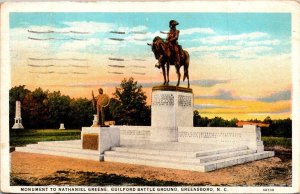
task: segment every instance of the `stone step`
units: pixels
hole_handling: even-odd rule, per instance
[[[105,151],[104,153],[105,157],[108,156],[120,157],[131,158],[136,159],[134,158],[149,160],[156,160],[170,162],[183,163],[196,164],[200,164],[199,159],[195,158],[189,158],[181,156],[170,156],[154,154],[140,153],[125,152],[113,151]]]
[[[204,163],[212,161],[224,159],[238,156],[246,155],[256,153],[256,150],[246,149],[248,150],[242,150],[229,152],[225,153],[215,154],[207,156],[202,156],[196,158],[201,162],[199,163]]]
[[[233,152],[237,151],[248,150],[248,147],[246,146],[235,146],[237,147],[225,148],[221,148],[210,150],[197,152],[196,155],[196,157],[208,156],[218,154]]]
[[[205,172],[212,171],[218,169],[245,163],[257,160],[263,159],[274,156],[274,152],[272,151],[265,151],[257,153],[256,153],[240,156],[233,157],[224,159],[222,159],[210,162],[200,164],[204,166],[204,170]]]
[[[175,169],[186,170],[197,171],[204,172],[204,167],[200,165],[190,164],[179,163],[167,161],[162,161],[146,159],[134,158],[126,157],[115,155],[104,155],[104,161],[116,162],[123,163],[133,164],[149,166],[158,167]]]
[[[85,154],[97,154],[100,152],[96,150],[83,149],[80,147],[81,148],[73,147],[67,147],[61,146],[61,147],[57,145],[55,146],[51,146],[40,144],[29,144],[25,147],[32,148],[48,150],[59,151],[68,152],[72,152],[76,153],[79,152],[83,152],[83,150]]]
[[[190,158],[192,157],[174,156],[168,156],[159,154],[137,153],[128,152],[112,151],[107,151],[103,154],[110,156],[115,156],[136,158],[147,159],[165,161],[181,163],[198,164],[216,160],[232,157],[237,156],[245,155],[257,152],[254,150],[242,150],[241,151],[237,151],[226,153],[213,155],[209,156],[199,157]]]
[[[51,147],[55,146],[60,147],[65,147],[76,148],[80,148],[82,147],[82,143],[81,140],[71,140],[67,141],[46,141],[38,142],[39,145],[51,146]]]
[[[104,161],[119,162],[124,163],[137,164],[149,166],[168,168],[177,169],[197,171],[204,172],[212,171],[218,169],[226,167],[244,163],[252,161],[266,158],[274,156],[274,152],[265,151],[265,152],[247,154],[247,155],[238,156],[224,159],[221,159],[209,162],[201,163],[193,163],[195,162],[190,163],[187,161],[178,160],[178,161],[172,159],[171,161],[169,160],[160,160],[153,158],[143,158],[138,155],[135,157],[128,156],[124,155],[112,154],[108,154],[104,153]],[[174,158],[178,159],[177,157]]]
[[[103,160],[103,155],[100,155],[97,151],[97,155],[96,153],[92,154],[89,152],[85,152],[88,150],[76,150],[76,152],[68,152],[56,149],[57,150],[51,149],[42,149],[38,147],[35,147],[28,146],[24,147],[16,147],[16,150],[14,151],[23,152],[34,153],[41,154],[45,154],[59,156],[74,158],[84,159],[89,160],[98,161]]]
[[[205,151],[187,151],[171,150],[172,148],[159,149],[153,148],[152,149],[148,148],[143,148],[142,146],[140,147],[112,147],[111,151],[124,152],[129,153],[155,155],[174,156],[190,158],[213,155],[218,154],[232,152],[237,151],[246,150],[249,148],[246,146],[239,146],[235,147],[223,148],[213,149]]]

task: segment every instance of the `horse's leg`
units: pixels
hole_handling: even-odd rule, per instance
[[[162,66],[163,74],[164,78],[164,82],[163,85],[167,84],[166,83],[166,75],[165,64],[160,65]]]
[[[189,77],[189,73],[187,69],[187,74],[186,74],[188,82],[188,88],[190,88]]]
[[[177,64],[175,67],[176,67],[176,72],[178,77],[178,81],[176,86],[179,86],[181,74],[180,73],[180,65]]]
[[[185,57],[185,61],[183,65],[184,65],[184,76],[183,81],[184,81],[186,77],[188,81],[188,88],[190,87],[189,78],[189,69],[188,71],[189,67],[190,59],[189,54],[185,51],[184,50]]]
[[[185,64],[184,65],[184,71],[183,80],[184,82],[187,77],[187,68]]]
[[[186,54],[186,65],[185,63],[186,67],[186,74],[188,82],[188,88],[190,88],[189,77],[189,70],[190,56],[187,51]]]
[[[169,84],[169,74],[170,64],[171,63],[167,62],[167,84]]]

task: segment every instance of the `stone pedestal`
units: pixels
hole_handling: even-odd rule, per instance
[[[83,149],[87,149],[98,150],[100,154],[104,154],[104,151],[110,150],[111,147],[119,146],[120,144],[120,129],[117,127],[82,127],[81,137]]]
[[[173,86],[157,86],[152,88],[151,119],[151,141],[168,142],[174,141],[178,141],[178,126],[191,127],[193,126],[193,94],[192,89],[185,88]]]
[[[91,127],[95,127],[99,126],[98,123],[98,115],[96,114],[92,115],[94,116],[93,123]]]

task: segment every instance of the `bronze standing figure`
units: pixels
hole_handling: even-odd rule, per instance
[[[97,111],[98,122],[97,125],[100,126],[104,126],[105,117],[103,109],[105,107],[109,104],[110,99],[109,99],[108,95],[104,94],[103,93],[103,89],[101,88],[98,89],[99,94],[95,97],[93,91],[92,92],[92,101],[94,109]]]

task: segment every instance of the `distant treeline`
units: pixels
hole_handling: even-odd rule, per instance
[[[33,91],[26,89],[24,85],[11,88],[9,92],[9,114],[10,128],[14,125],[15,109],[15,101],[20,99],[21,103],[22,125],[27,129],[54,129],[59,128],[60,123],[64,123],[67,128],[72,129],[80,128],[84,126],[90,126],[93,119],[93,108],[91,100],[84,98],[79,98],[75,99],[65,95],[63,95],[58,91],[51,92],[38,88]]]
[[[33,91],[28,90],[24,85],[11,88],[9,92],[9,122],[10,128],[13,127],[15,114],[15,100],[21,100],[22,120],[25,129],[52,129],[59,128],[60,123],[64,123],[66,128],[73,129],[81,129],[81,127],[92,125],[94,111],[91,99],[83,98],[72,98],[66,95],[63,95],[58,91],[51,92],[38,88]],[[117,125],[151,125],[151,108],[146,103],[147,97],[143,91],[142,86],[137,84],[132,78],[122,80],[120,87],[116,87],[116,90],[111,99],[109,106],[104,109],[106,120],[114,120]],[[263,121],[257,120],[247,120],[250,121],[267,123],[271,125],[267,128],[262,128],[262,136],[291,137],[292,133],[292,123],[291,119],[285,119],[273,120],[269,117],[266,117]],[[236,127],[237,119],[226,120],[220,117],[211,118],[201,117],[199,111],[195,110],[194,113],[194,126],[227,127]]]
[[[258,123],[264,123],[269,124],[269,127],[261,127],[262,136],[286,137],[291,138],[292,136],[292,121],[290,118],[273,120],[268,116],[263,121],[256,119],[251,119],[246,121],[248,121]],[[230,120],[226,120],[220,117],[215,117],[211,119],[206,117],[201,117],[199,111],[195,110],[194,113],[194,126],[198,126],[207,127],[207,126],[212,127],[237,127],[236,123],[239,121],[235,118]]]
[[[16,100],[21,101],[22,125],[27,129],[52,129],[59,128],[60,123],[64,123],[65,127],[71,129],[80,129],[85,126],[92,126],[93,114],[96,114],[96,110],[94,110],[91,99],[83,98],[72,98],[66,95],[62,95],[60,91],[49,92],[49,90],[43,90],[42,88],[38,88],[33,91],[28,90],[24,85],[11,88],[9,92],[9,122],[10,128],[13,127],[15,114],[15,104]],[[124,79],[116,90],[110,101],[110,105],[104,109],[106,120],[115,120],[117,125],[150,125],[151,117],[150,107],[146,103],[146,99],[147,97],[142,90],[142,86],[138,85],[131,77],[128,80]]]

